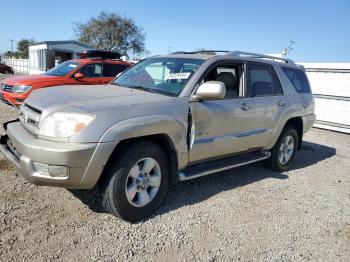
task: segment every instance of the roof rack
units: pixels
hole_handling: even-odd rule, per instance
[[[202,53],[206,54],[211,53],[227,53],[231,51],[223,50],[199,50],[197,51],[189,51],[191,52],[185,51],[178,51],[171,54],[198,54]]]
[[[233,51],[229,52],[225,55],[236,56],[247,56],[253,58],[263,58],[270,59],[274,61],[274,60],[278,60],[289,64],[295,64],[293,60],[289,59],[283,58],[267,55],[255,53],[246,52],[242,51]]]
[[[76,55],[81,59],[103,59],[101,60],[108,59],[120,59],[121,55],[119,53],[108,50],[82,50],[84,51],[80,51],[76,52]]]

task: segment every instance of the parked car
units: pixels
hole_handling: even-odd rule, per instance
[[[0,63],[0,73],[5,74],[14,74],[14,72],[13,68],[3,63]]]
[[[0,151],[23,175],[27,180],[37,185],[54,186],[75,189],[88,189],[97,186],[101,195],[102,204],[107,211],[128,221],[136,221],[150,215],[163,201],[169,185],[259,161],[265,161],[270,168],[279,171],[289,170],[297,151],[301,149],[303,134],[311,128],[315,120],[313,96],[304,68],[286,59],[236,51],[220,55],[182,52],[164,56],[156,56],[143,60],[124,72],[108,86],[79,86],[75,88],[61,87],[34,91],[21,108],[20,119],[3,124],[7,134],[1,137]]]
[[[115,60],[103,58],[88,58],[67,61],[62,63],[43,74],[37,75],[33,75],[17,76],[3,80],[0,84],[0,98],[4,102],[16,106],[20,106],[33,90],[48,87],[67,85],[86,85],[107,84],[115,78],[117,74],[118,74],[133,64],[131,63],[119,60]],[[88,54],[92,55],[95,53],[90,53]]]

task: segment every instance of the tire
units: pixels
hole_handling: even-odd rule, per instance
[[[295,128],[291,126],[286,126],[282,132],[274,147],[270,150],[271,154],[270,158],[266,160],[267,166],[273,170],[278,171],[285,171],[289,169],[295,157],[298,147],[298,134]]]
[[[101,204],[106,211],[120,218],[129,222],[135,222],[148,216],[154,212],[165,198],[168,188],[169,165],[168,160],[164,151],[161,147],[156,144],[151,142],[143,141],[134,144],[118,152],[116,161],[112,159],[111,163],[106,166],[99,187],[101,198]]]
[[[7,68],[5,71],[4,69],[4,74],[9,74],[10,72]]]

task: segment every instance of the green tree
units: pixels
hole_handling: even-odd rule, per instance
[[[135,21],[133,19],[113,13],[103,12],[102,12],[96,17],[92,17],[86,24],[78,23],[73,27],[76,33],[79,41],[92,47],[100,49],[110,49],[123,55],[137,55],[143,53],[145,50],[145,34],[142,28],[136,25]]]
[[[13,58],[18,58],[19,56],[18,52],[6,51],[4,54],[5,57],[10,58],[15,57]]]
[[[20,57],[24,58],[28,58],[28,49],[29,45],[36,43],[34,39],[26,39],[22,38],[17,44],[17,55]]]

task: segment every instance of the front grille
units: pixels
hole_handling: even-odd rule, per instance
[[[8,92],[12,92],[12,90],[13,86],[11,85],[6,84],[2,83],[0,86],[0,88],[4,91]]]
[[[20,110],[21,112],[19,118],[22,125],[30,132],[36,135],[38,134],[40,117],[41,115],[41,111],[32,106],[29,105],[25,103],[21,108]]]

